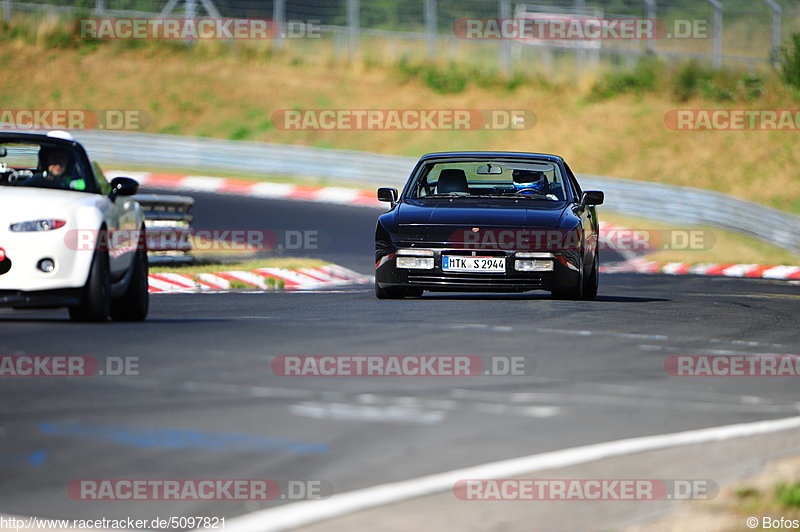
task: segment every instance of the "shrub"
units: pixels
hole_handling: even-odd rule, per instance
[[[468,77],[460,68],[451,63],[448,67],[440,69],[433,65],[429,65],[423,72],[423,80],[427,86],[436,92],[442,94],[450,94],[463,92],[468,84]]]
[[[790,485],[782,484],[777,487],[776,492],[776,497],[779,503],[785,507],[793,507],[800,508],[800,482],[798,482]]]
[[[692,60],[678,69],[673,79],[672,86],[672,92],[674,97],[677,101],[684,102],[695,96],[701,85],[705,84],[711,78],[711,72],[705,68],[696,60]]]
[[[752,73],[743,73],[728,69],[714,69],[693,60],[679,67],[672,78],[672,94],[677,101],[684,102],[699,95],[707,99],[718,101],[747,100],[756,100],[763,94],[764,86],[764,79],[756,74]]]
[[[606,73],[592,86],[590,99],[595,100],[607,99],[623,93],[639,93],[656,89],[663,74],[663,64],[655,57],[648,55],[639,59],[632,70],[625,72],[615,71]]]
[[[800,33],[794,33],[791,38],[791,45],[787,47],[782,48],[778,57],[779,69],[782,80],[789,85],[794,87],[800,90]]]

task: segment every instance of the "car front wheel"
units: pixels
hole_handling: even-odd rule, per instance
[[[134,258],[132,266],[133,270],[131,279],[124,295],[112,301],[111,312],[112,319],[120,321],[143,321],[147,316],[149,304],[149,289],[148,278],[149,270],[147,252],[142,242],[139,247]]]
[[[579,275],[574,285],[566,289],[561,289],[553,290],[551,294],[554,299],[571,300],[579,300],[584,298],[584,290],[585,282],[584,278],[583,267],[581,267],[579,271]]]
[[[598,293],[599,281],[599,252],[596,252],[592,271],[590,275],[586,279],[584,284],[582,298],[588,300],[595,299]]]
[[[98,248],[94,254],[88,279],[81,293],[79,305],[69,308],[69,316],[74,321],[100,322],[108,320],[111,309],[111,282],[108,252]]]

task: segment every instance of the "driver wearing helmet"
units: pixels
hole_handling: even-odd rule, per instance
[[[548,183],[544,172],[537,170],[514,169],[512,173],[513,183],[518,194],[537,194],[546,195],[548,191]]]

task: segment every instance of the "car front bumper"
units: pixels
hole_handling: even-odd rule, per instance
[[[4,250],[6,257],[0,264],[0,292],[14,291],[37,292],[82,287],[87,281],[94,249],[77,249],[69,244],[66,229],[62,229],[45,232],[16,233],[9,231],[0,231],[0,247]],[[56,267],[50,272],[44,272],[36,266],[44,259],[51,259]]]
[[[575,286],[579,279],[580,263],[580,253],[571,251],[553,254],[553,271],[516,271],[515,266],[516,257],[514,251],[475,251],[476,256],[505,257],[506,270],[502,273],[460,272],[446,271],[442,269],[442,255],[457,255],[474,256],[472,251],[448,248],[433,248],[434,269],[416,269],[400,268],[396,266],[397,249],[378,254],[375,282],[382,288],[400,287],[411,288],[419,288],[430,291],[525,292],[535,290],[551,291],[568,289]]]

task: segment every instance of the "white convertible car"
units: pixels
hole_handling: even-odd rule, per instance
[[[148,269],[144,217],[140,207],[131,197],[138,191],[138,182],[121,176],[108,183],[97,165],[91,163],[83,147],[66,132],[39,134],[1,132],[0,137],[0,306],[19,308],[45,308],[68,307],[71,319],[81,321],[104,321],[108,319],[135,321],[145,319],[148,311]]]

